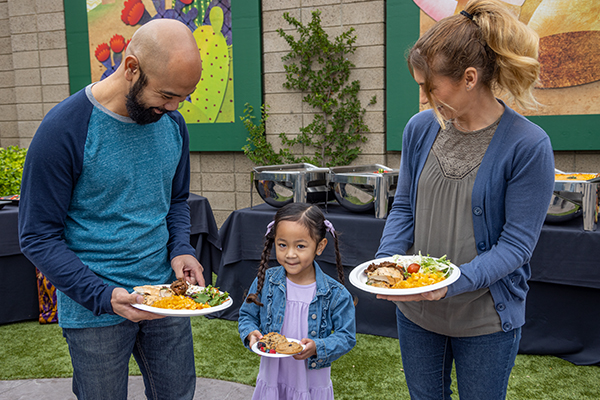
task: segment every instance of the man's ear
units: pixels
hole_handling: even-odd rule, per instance
[[[122,61],[125,68],[125,77],[128,81],[132,81],[133,80],[135,75],[139,72],[139,61],[136,56],[132,55],[127,55],[123,61]]]

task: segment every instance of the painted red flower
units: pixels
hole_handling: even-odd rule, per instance
[[[95,51],[95,57],[99,60],[97,61],[103,62],[107,60],[110,56],[110,47],[105,43],[100,43],[102,44],[98,45]]]
[[[194,1],[192,0],[180,0],[183,4],[188,5],[189,5]]]
[[[113,52],[118,53],[122,52],[124,50],[125,46],[125,38],[121,35],[115,34],[110,40],[110,46]]]
[[[143,15],[145,11],[145,7],[141,0],[126,0],[124,3],[124,7],[122,11],[121,19],[125,24],[133,26],[139,22]]]

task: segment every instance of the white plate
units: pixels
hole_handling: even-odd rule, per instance
[[[262,356],[266,357],[277,358],[281,358],[290,357],[294,355],[294,354],[269,353],[263,352],[258,349],[258,342],[256,342],[251,348],[252,351]],[[293,342],[300,343],[300,340],[288,338],[287,337],[288,341]],[[303,350],[304,350],[306,346],[305,345],[301,345]]]
[[[130,304],[134,307],[141,310],[151,312],[156,314],[168,316],[183,317],[188,317],[205,315],[223,310],[229,307],[233,304],[233,300],[230,296],[225,302],[217,306],[202,309],[198,310],[178,310],[154,307],[148,305],[142,304]],[[169,285],[155,285],[162,287],[164,286],[169,287]]]
[[[370,293],[389,295],[408,295],[424,293],[445,287],[455,282],[460,276],[460,269],[452,263],[448,266],[452,268],[451,275],[442,281],[435,284],[416,288],[394,289],[377,287],[366,284],[367,277],[364,271],[371,263],[381,263],[385,261],[389,261],[393,262],[393,257],[387,257],[371,260],[363,263],[353,269],[349,276],[350,283],[357,288]],[[419,256],[400,256],[400,259],[413,259]]]

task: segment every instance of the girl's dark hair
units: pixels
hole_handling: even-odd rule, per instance
[[[262,290],[264,282],[266,270],[269,266],[269,258],[276,234],[278,224],[282,221],[291,221],[300,223],[306,227],[311,237],[318,245],[326,235],[327,229],[325,222],[325,218],[320,208],[315,205],[303,203],[291,203],[279,209],[276,214],[274,220],[274,224],[266,236],[257,275],[258,281],[256,293],[249,294],[246,299],[246,302],[263,306],[259,299],[259,295]],[[344,273],[339,250],[338,231],[333,235],[338,278],[343,285],[344,281]]]

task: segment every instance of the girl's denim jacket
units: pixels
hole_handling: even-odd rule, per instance
[[[309,307],[308,318],[308,338],[314,341],[316,345],[316,355],[310,357],[307,364],[309,369],[318,369],[330,366],[332,362],[348,352],[354,347],[356,340],[355,310],[352,297],[348,290],[340,283],[322,272],[321,268],[314,262],[316,274],[316,294]],[[253,303],[244,302],[239,310],[238,329],[242,340],[245,346],[249,347],[248,335],[255,330],[259,330],[263,335],[270,332],[281,332],[284,317],[286,302],[286,270],[281,266],[267,269],[264,284],[260,296],[261,307]],[[249,293],[255,293],[257,288],[257,278],[249,289]]]

